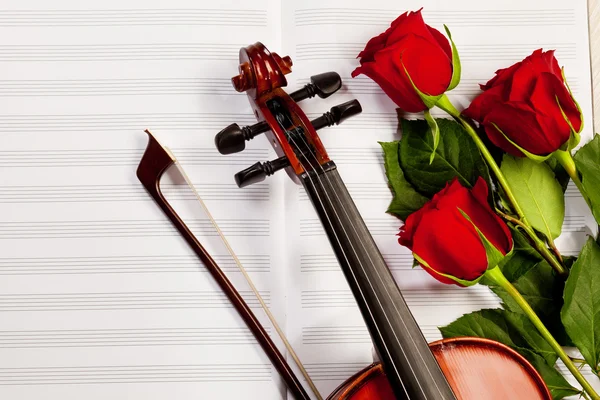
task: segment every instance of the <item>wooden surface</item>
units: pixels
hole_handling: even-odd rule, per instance
[[[600,133],[600,0],[588,0],[589,25],[590,35],[590,46],[591,52],[592,72],[593,98],[593,115],[595,132]]]

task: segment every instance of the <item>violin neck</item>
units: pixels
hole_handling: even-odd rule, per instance
[[[306,173],[301,176],[301,181],[318,214],[344,274],[364,319],[387,376],[398,399],[448,400],[456,398],[429,348],[428,344],[407,305],[393,277],[338,172],[334,163],[330,162],[318,173]]]

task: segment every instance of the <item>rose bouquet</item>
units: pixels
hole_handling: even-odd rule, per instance
[[[577,256],[562,256],[554,241],[562,232],[565,209],[564,193],[570,180],[576,185],[596,221],[600,224],[600,135],[585,143],[580,143],[584,117],[566,82],[553,51],[536,50],[522,61],[497,71],[467,108],[459,112],[445,94],[459,84],[461,72],[458,49],[446,27],[447,37],[425,23],[420,11],[405,13],[396,19],[386,31],[370,40],[359,56],[360,65],[351,76],[363,74],[374,80],[400,109],[407,112],[423,112],[424,119],[401,119],[401,140],[381,143],[387,178],[393,197],[387,211],[404,222],[399,229],[398,243],[412,251],[416,264],[440,282],[464,287],[478,284],[487,285],[502,301],[501,308],[480,310],[463,316],[448,325],[439,328],[444,337],[479,336],[503,342],[525,356],[541,374],[556,399],[576,395],[597,400],[600,396],[580,370],[588,367],[594,375],[590,379],[600,379],[600,240],[590,235]],[[556,367],[559,359],[578,383],[579,388],[572,386]],[[435,119],[430,111],[434,106],[446,112],[450,118]]]

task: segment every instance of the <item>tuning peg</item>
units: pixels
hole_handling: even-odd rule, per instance
[[[335,72],[328,72],[316,75],[315,75],[310,78],[311,82],[300,89],[290,94],[290,95],[294,101],[298,102],[308,98],[312,98],[316,95],[323,99],[329,97],[342,87],[342,81],[340,75]]]
[[[240,188],[248,186],[252,184],[260,182],[277,171],[286,167],[289,166],[289,160],[284,156],[272,161],[268,161],[263,163],[259,162],[235,174],[235,179],[236,183]]]
[[[239,152],[245,149],[245,141],[249,141],[257,135],[265,132],[269,130],[269,125],[264,121],[253,125],[240,128],[238,124],[232,124],[220,131],[215,137],[215,143],[216,147],[221,154],[230,154]]]
[[[362,108],[358,100],[355,99],[336,106],[332,107],[329,112],[324,113],[322,116],[315,119],[311,122],[315,130],[318,130],[324,127],[331,126],[335,124],[339,124],[348,118],[358,114],[362,112]]]

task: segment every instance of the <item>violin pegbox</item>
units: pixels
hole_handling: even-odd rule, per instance
[[[310,83],[289,95],[281,88],[288,85],[285,75],[291,72],[292,60],[288,57],[281,57],[275,53],[271,53],[259,42],[240,50],[239,74],[232,78],[232,84],[237,91],[246,92],[258,123],[251,126],[241,127],[235,123],[230,125],[218,133],[215,138],[215,144],[220,154],[231,154],[245,150],[245,142],[264,132],[279,158],[272,161],[259,162],[236,174],[234,179],[240,188],[262,181],[268,176],[284,168],[292,180],[299,183],[298,176],[323,170],[323,166],[331,162],[316,132],[318,129],[340,123],[346,119],[361,112],[362,108],[357,100],[352,100],[334,107],[320,117],[310,121],[298,105],[300,101],[317,96],[323,99],[329,97],[340,89],[342,85],[341,77],[335,72],[328,72],[310,77]]]

